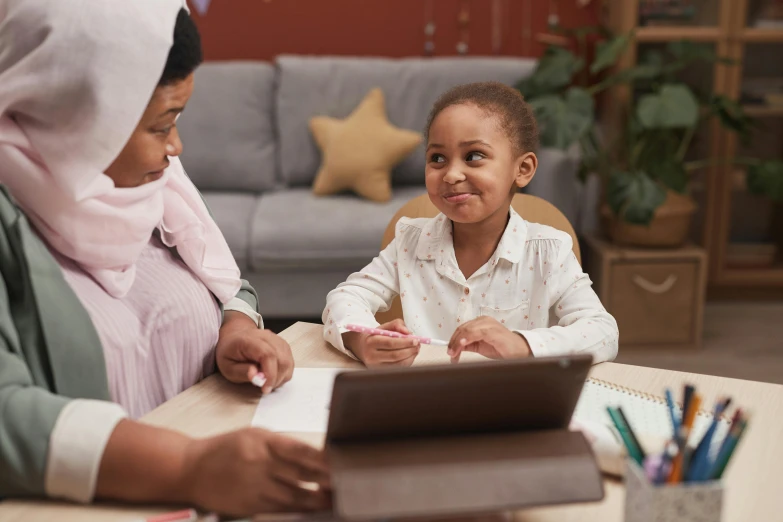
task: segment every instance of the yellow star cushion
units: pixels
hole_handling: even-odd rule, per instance
[[[344,120],[321,116],[312,118],[308,124],[322,155],[322,163],[314,182],[313,191],[315,195],[328,195],[351,189],[361,196],[373,201],[383,202],[391,199],[391,169],[413,151],[423,139],[420,133],[398,128],[389,123],[386,117],[384,97],[381,89],[375,88],[369,92],[352,113]]]

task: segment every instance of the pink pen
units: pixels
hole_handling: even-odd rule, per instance
[[[198,513],[193,509],[184,509],[186,510],[177,511],[154,516],[146,519],[145,522],[196,522],[198,519]]]
[[[343,327],[350,331],[362,333],[368,333],[372,335],[378,335],[395,338],[406,338],[416,340],[423,344],[439,346],[448,346],[449,342],[441,340],[400,333],[398,332],[362,326],[360,325],[348,324]]]

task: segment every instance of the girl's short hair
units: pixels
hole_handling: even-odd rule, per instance
[[[518,153],[535,152],[538,146],[538,128],[532,109],[518,90],[499,82],[480,82],[460,85],[449,90],[439,97],[435,103],[428,117],[425,135],[428,137],[431,125],[435,118],[445,109],[451,106],[464,104],[476,106],[490,114],[498,117],[503,130]]]

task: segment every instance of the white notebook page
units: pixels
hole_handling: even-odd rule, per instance
[[[672,427],[668,408],[663,398],[649,395],[595,379],[588,379],[576,407],[574,415],[574,419],[596,422],[613,426],[611,419],[606,410],[607,406],[621,407],[635,433],[665,440],[672,439]],[[689,440],[693,443],[697,443],[708,429],[713,418],[711,413],[703,411],[696,416]],[[729,422],[722,418],[713,437],[713,442],[721,441],[729,427]],[[675,411],[679,420],[682,414],[680,406],[676,406]]]

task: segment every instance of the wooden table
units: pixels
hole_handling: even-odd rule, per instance
[[[592,368],[591,376],[625,386],[660,395],[666,386],[679,387],[686,381],[696,385],[709,405],[718,397],[727,394],[753,415],[751,424],[725,476],[724,521],[783,521],[783,512],[778,503],[783,489],[781,475],[783,468],[783,386],[771,384],[609,363],[603,363]],[[257,390],[250,386],[232,385],[219,376],[211,376],[148,414],[142,420],[150,424],[175,429],[194,437],[206,437],[249,425],[259,398]],[[162,511],[158,509],[143,509],[102,505],[86,507],[47,502],[29,502],[9,501],[0,504],[0,521],[39,522],[54,520],[64,522],[133,521]],[[623,485],[613,480],[605,480],[606,497],[599,503],[534,509],[518,512],[514,518],[518,521],[606,522],[623,520]],[[292,346],[297,367],[348,367],[357,364],[324,344],[319,325],[298,323],[281,334]],[[442,350],[425,348],[418,364],[446,362],[447,358]],[[314,434],[291,434],[298,438],[320,445],[324,437]]]

